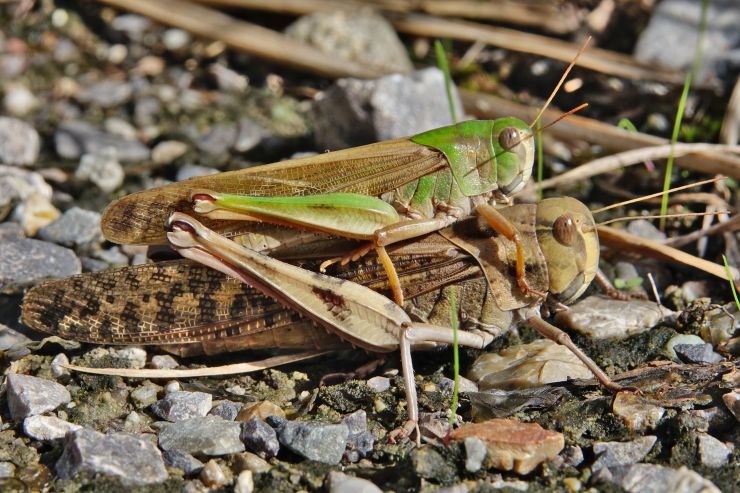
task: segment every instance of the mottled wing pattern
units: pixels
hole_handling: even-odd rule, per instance
[[[83,274],[62,280],[46,282],[29,290],[24,299],[22,320],[29,327],[63,337],[86,342],[116,344],[153,344],[186,343],[265,331],[272,327],[289,325],[299,320],[298,316],[250,287],[211,269],[186,261],[173,261],[115,269],[103,272]]]
[[[102,227],[105,237],[113,242],[140,244],[163,244],[167,242],[164,236],[166,221],[173,211],[192,213],[189,200],[191,191],[203,189],[227,193],[238,193],[256,196],[289,196],[336,192],[349,192],[377,196],[390,191],[421,176],[442,168],[446,162],[440,152],[404,139],[399,139],[285,162],[200,177],[132,194],[110,204],[103,214]],[[208,227],[220,233],[234,227],[233,223],[199,218]]]

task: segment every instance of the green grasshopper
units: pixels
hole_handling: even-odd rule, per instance
[[[398,438],[411,434],[418,417],[410,349],[414,346],[452,342],[452,331],[444,326],[414,323],[406,312],[377,291],[389,287],[381,262],[349,271],[348,280],[331,277],[280,261],[229,241],[183,213],[173,213],[168,222],[170,244],[184,256],[253,286],[259,293],[197,264],[181,262],[125,268],[105,273],[86,274],[37,286],[28,292],[24,301],[23,320],[30,327],[89,342],[108,343],[190,344],[205,352],[276,346],[334,348],[343,340],[372,352],[386,352],[401,348],[409,420],[393,437]],[[514,288],[519,247],[510,238],[497,234],[477,218],[471,218],[434,233],[396,245],[389,252],[399,266],[400,277],[410,286],[412,299],[454,283],[475,287],[461,301],[476,317],[466,330],[459,332],[459,344],[482,348],[520,317],[545,336],[571,349],[610,391],[621,389],[560,330],[543,320],[538,312],[546,299]],[[515,227],[534,289],[547,293],[547,303],[570,303],[580,295],[596,275],[599,255],[598,238],[593,218],[585,206],[572,198],[548,199],[539,204],[504,207],[497,212]],[[175,292],[156,293],[168,284]],[[310,321],[331,332],[315,331]]]
[[[328,262],[355,260],[375,247],[393,281],[395,299],[402,304],[403,295],[384,246],[438,230],[467,215],[478,205],[503,201],[523,187],[531,174],[534,156],[534,144],[530,127],[514,117],[494,120],[463,122],[413,136],[315,156],[197,178],[132,194],[112,203],[103,213],[102,228],[107,239],[121,243],[164,243],[164,226],[171,212],[202,213],[209,228],[226,235],[248,237],[248,245],[254,248],[277,241],[274,228],[266,228],[262,222],[366,241],[365,245],[344,257],[332,259]],[[246,220],[258,225],[243,225]]]

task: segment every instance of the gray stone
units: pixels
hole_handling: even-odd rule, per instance
[[[236,125],[223,123],[215,125],[206,133],[195,138],[194,143],[198,149],[208,154],[215,155],[223,154],[227,153],[236,141],[237,133]]]
[[[38,106],[38,100],[30,90],[24,84],[7,84],[5,94],[3,100],[3,104],[8,114],[21,117],[28,114]]]
[[[27,375],[17,374],[9,374],[7,380],[7,399],[10,412],[12,418],[19,421],[29,416],[36,415],[56,409],[59,405],[68,403],[71,399],[70,393],[64,386],[52,381]]]
[[[151,126],[156,124],[158,116],[162,110],[162,103],[155,97],[152,96],[148,97],[142,97],[137,99],[134,105],[134,122],[141,127]]]
[[[367,429],[367,419],[365,410],[359,410],[344,417],[341,421],[348,426],[349,434],[347,440],[347,446],[346,457],[351,462],[356,462],[370,453],[373,449],[375,439],[373,433]]]
[[[169,421],[174,422],[200,417],[206,416],[212,407],[212,395],[207,393],[199,392],[176,391],[167,394],[161,399],[151,406],[151,410],[158,416]]]
[[[666,239],[666,235],[661,231],[651,222],[644,219],[637,219],[629,222],[627,226],[627,231],[632,234],[648,239],[659,241],[663,241]]]
[[[433,448],[428,446],[413,449],[410,454],[413,469],[419,477],[437,482],[446,483],[452,482],[457,476],[457,471],[456,467],[446,461],[442,455]]]
[[[82,426],[68,422],[53,416],[47,416],[38,415],[25,418],[23,425],[24,433],[31,438],[42,441],[50,441],[63,439],[68,432],[77,430],[82,428]]]
[[[208,71],[213,78],[221,91],[227,92],[240,93],[247,89],[249,81],[247,77],[219,63],[209,64]]]
[[[464,444],[466,457],[465,462],[465,469],[469,472],[474,473],[480,470],[487,453],[487,448],[484,442],[480,439],[476,437],[466,437],[464,440]]]
[[[479,390],[477,384],[461,375],[459,377],[459,392],[476,392]],[[441,377],[439,381],[439,388],[442,392],[450,394],[454,391],[454,380],[446,377]]]
[[[594,454],[597,458],[592,467],[592,471],[595,472],[603,468],[611,468],[617,466],[631,465],[640,461],[646,456],[656,443],[657,437],[648,435],[629,442],[594,442],[593,447]]]
[[[39,154],[40,144],[40,139],[38,133],[33,127],[21,120],[14,118],[0,116],[0,163],[16,166],[21,166],[30,165],[36,162]]]
[[[699,31],[701,3],[691,0],[664,0],[656,5],[648,25],[643,31],[637,41],[634,54],[637,59],[650,64],[655,63],[684,71],[690,69],[694,59]],[[705,82],[721,71],[737,67],[737,49],[740,45],[740,32],[737,28],[740,23],[740,4],[734,0],[717,0],[708,3],[706,28],[703,34],[704,39],[702,63],[697,82]]]
[[[176,176],[176,180],[179,181],[187,180],[188,179],[199,176],[205,176],[218,173],[218,170],[210,167],[197,165],[188,164],[178,168]]]
[[[218,456],[241,452],[245,450],[244,443],[240,440],[241,423],[226,421],[219,417],[210,416],[182,420],[176,423],[161,423],[162,428],[159,434],[159,445],[164,450],[178,449],[195,455]]]
[[[145,368],[147,356],[146,350],[140,347],[131,346],[118,349],[112,351],[111,355],[115,358],[122,361],[127,368],[140,369]]]
[[[131,85],[126,81],[122,80],[106,79],[81,88],[75,95],[75,99],[81,103],[98,105],[103,108],[109,108],[121,105],[127,102],[133,93]]]
[[[70,247],[75,246],[82,246],[89,247],[98,243],[102,242],[103,238],[100,226],[100,213],[80,208],[75,206],[64,212],[61,217],[49,225],[42,228],[38,231],[38,235],[41,240],[47,241]]]
[[[569,466],[576,467],[580,465],[584,460],[584,456],[582,448],[577,446],[569,446],[564,449],[560,456],[562,458],[564,466]]]
[[[97,153],[87,154],[83,155],[75,173],[75,177],[80,180],[86,180],[92,182],[102,191],[106,193],[111,193],[121,186],[125,177],[124,171],[117,159],[117,151],[111,147],[100,149]]]
[[[328,489],[329,493],[382,493],[382,490],[368,480],[361,478],[350,476],[339,471],[330,471],[328,478]]]
[[[103,125],[106,132],[128,139],[133,140],[137,138],[137,130],[127,121],[120,118],[112,117],[105,120]]]
[[[390,387],[390,380],[386,377],[380,376],[376,376],[367,380],[367,384],[374,392],[379,393],[387,391]]]
[[[276,431],[266,423],[257,417],[253,417],[247,421],[242,423],[241,439],[245,444],[247,448],[255,453],[262,458],[268,458],[276,456],[278,454],[280,446],[277,436]]]
[[[223,400],[217,404],[210,410],[209,414],[221,417],[225,420],[230,421],[234,421],[239,412],[244,404],[240,403],[227,400]]]
[[[70,370],[64,366],[69,365],[69,361],[67,357],[64,353],[58,353],[52,360],[50,364],[51,373],[54,378],[61,379],[67,379],[70,375]]]
[[[442,72],[434,68],[414,72],[409,76],[393,75],[374,80],[340,79],[331,86],[315,104],[315,134],[317,147],[322,150],[334,150],[356,146],[378,141],[408,136],[452,123],[445,90]],[[456,109],[463,108],[454,91]]]
[[[150,382],[146,382],[136,388],[131,392],[130,397],[138,409],[141,409],[150,405],[151,405],[157,401],[157,393],[163,388]]]
[[[691,334],[679,334],[672,337],[666,344],[665,349],[665,353],[672,359],[677,360],[678,356],[673,348],[677,345],[703,345],[704,341],[701,337]]]
[[[179,392],[181,389],[180,383],[176,380],[172,380],[167,382],[164,388],[166,393]]]
[[[204,466],[204,463],[194,457],[190,454],[174,449],[172,450],[165,450],[163,453],[163,457],[166,465],[173,467],[176,467],[184,471],[186,476],[192,476],[200,473]]]
[[[666,492],[677,493],[721,493],[719,489],[710,481],[704,478],[695,472],[683,466],[678,469],[652,464],[634,464],[630,466],[625,466],[611,470],[611,481],[616,483],[630,493],[662,493]]]
[[[21,239],[25,237],[23,229],[19,224],[12,222],[6,222],[1,224],[0,225],[0,242],[15,240]],[[2,193],[2,186],[0,182],[0,193]]]
[[[705,344],[677,344],[673,346],[673,348],[679,358],[686,363],[703,363],[707,364],[720,362],[724,360],[722,356],[713,351],[713,346],[707,343]]]
[[[5,461],[0,462],[0,478],[10,478],[14,477],[15,473],[16,467],[13,463]]]
[[[65,439],[64,451],[56,464],[56,471],[61,479],[70,479],[82,471],[119,476],[123,482],[134,485],[142,485],[160,483],[166,480],[168,476],[161,454],[154,444],[144,437],[127,433],[115,433],[107,435],[88,429],[83,429],[69,433]]]
[[[240,152],[246,152],[256,147],[265,137],[270,135],[269,131],[251,119],[244,117],[238,121],[238,132],[233,146],[235,151]]]
[[[277,431],[280,444],[305,458],[328,464],[338,464],[343,456],[349,431],[348,427],[344,423],[336,424],[326,424],[311,422],[298,422],[286,421]]]
[[[80,52],[76,44],[66,37],[60,37],[54,47],[52,58],[58,63],[68,63],[77,60],[80,56]]]
[[[646,331],[675,313],[655,303],[642,300],[616,300],[601,296],[590,296],[556,315],[556,321],[586,336],[597,339],[623,339]]]
[[[68,159],[79,159],[84,154],[100,155],[104,148],[115,148],[115,155],[118,160],[125,162],[143,161],[149,159],[149,149],[137,140],[127,139],[101,131],[86,122],[77,120],[65,122],[59,125],[54,135],[56,151],[61,157]]]
[[[734,448],[733,443],[726,444],[711,435],[701,432],[698,436],[698,442],[699,456],[702,464],[706,466],[716,468],[724,466],[728,461],[730,455]]]
[[[141,41],[144,35],[151,27],[151,21],[146,17],[134,14],[124,14],[115,17],[110,25],[115,30],[123,32],[133,41]]]
[[[151,364],[152,368],[157,369],[173,369],[178,367],[179,363],[172,356],[168,355],[154,355],[151,360]]]
[[[340,10],[329,12],[321,12],[301,17],[288,27],[285,31],[288,36],[308,44],[337,59],[351,61],[367,67],[371,67],[381,72],[390,73],[394,72],[409,73],[413,68],[404,47],[390,23],[383,17],[370,10]]]
[[[21,333],[2,324],[0,324],[0,351],[4,351],[16,345],[22,345],[31,341],[28,337]]]

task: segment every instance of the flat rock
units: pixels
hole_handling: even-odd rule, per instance
[[[27,375],[17,374],[9,374],[7,380],[7,397],[8,405],[12,418],[19,421],[27,417],[36,415],[56,409],[59,405],[68,403],[71,399],[70,393],[64,386],[52,381]]]
[[[376,376],[367,380],[367,384],[373,391],[377,393],[384,392],[390,388],[390,380],[386,377],[380,376]]]
[[[18,345],[27,343],[31,341],[31,339],[21,333],[2,324],[0,324],[0,351],[4,351],[18,344]]]
[[[45,441],[50,441],[63,439],[68,432],[77,430],[83,427],[53,416],[36,415],[25,418],[23,425],[24,434],[36,440]]]
[[[305,458],[328,464],[338,464],[341,460],[344,453],[349,431],[348,427],[344,423],[336,424],[326,424],[311,422],[305,422],[285,421],[277,430],[278,437],[280,444]]]
[[[348,427],[349,433],[347,440],[347,447],[346,456],[350,462],[355,462],[364,457],[372,451],[374,444],[374,437],[371,431],[367,429],[367,418],[365,410],[359,410],[344,417],[341,421]]]
[[[112,79],[106,79],[81,88],[74,96],[80,103],[95,104],[104,108],[109,108],[121,105],[128,101],[132,94],[132,88],[129,82]]]
[[[330,471],[328,478],[328,489],[329,493],[382,493],[381,489],[371,482],[369,480],[352,476],[345,474],[339,471]]]
[[[466,424],[452,432],[451,436],[452,440],[464,440],[469,437],[477,437],[485,443],[487,448],[486,464],[490,467],[503,470],[513,470],[520,474],[527,474],[545,460],[555,459],[564,446],[564,436],[560,433],[544,429],[536,423],[522,423],[517,421],[505,419],[493,419],[482,423]]]
[[[649,435],[637,439],[629,442],[594,442],[593,449],[596,460],[592,467],[592,471],[595,472],[605,467],[610,468],[617,466],[631,465],[640,461],[644,458],[653,447],[658,437]]]
[[[128,139],[101,131],[86,122],[77,120],[65,122],[59,125],[54,135],[56,151],[61,157],[68,159],[78,159],[84,154],[100,155],[105,148],[115,148],[115,155],[118,160],[125,162],[143,161],[149,159],[149,149],[137,140]]]
[[[317,148],[324,150],[334,150],[412,135],[452,123],[444,86],[444,78],[442,72],[435,68],[429,68],[406,75],[392,75],[373,80],[341,79],[334,83],[315,104],[315,135]],[[458,109],[462,108],[455,90],[454,94],[455,104]]]
[[[620,417],[629,428],[636,430],[643,430],[655,428],[665,414],[665,408],[650,403],[640,396],[633,393],[625,392],[620,392],[615,397],[612,403],[612,410],[615,415]]]
[[[409,73],[413,67],[404,47],[391,24],[382,16],[371,11],[353,9],[328,12],[320,12],[303,16],[285,29],[286,35],[309,45],[339,60],[345,60],[388,73],[396,72]]]
[[[674,347],[678,345],[702,345],[705,343],[703,339],[697,335],[689,334],[678,334],[669,339],[665,346],[665,352],[671,359],[678,360],[678,355],[675,351]]]
[[[678,469],[652,464],[635,464],[616,469],[612,471],[612,482],[616,483],[630,493],[662,493],[666,492],[677,493],[721,493],[719,489],[710,481],[697,473],[683,466]]]
[[[549,340],[541,339],[528,344],[512,346],[497,353],[487,353],[475,360],[467,377],[478,383],[480,390],[486,390],[494,388],[501,389],[518,389],[538,386],[549,383],[575,379],[592,378],[592,374],[587,368],[573,353],[563,346]]]
[[[722,361],[725,359],[713,350],[713,345],[706,343],[702,344],[692,344],[688,345],[682,344],[676,344],[673,348],[679,358],[686,363],[705,364],[717,363]]]
[[[199,392],[175,391],[167,394],[161,399],[151,406],[152,411],[159,417],[168,421],[175,422],[200,417],[206,416],[211,409],[212,405],[212,395],[207,393]]]
[[[35,163],[38,158],[40,146],[40,140],[38,132],[31,126],[27,123],[19,119],[8,117],[0,117],[0,163],[15,166],[26,166]]]
[[[57,474],[63,479],[70,479],[82,471],[119,476],[123,482],[133,485],[143,485],[160,483],[166,480],[168,476],[161,454],[152,441],[137,435],[126,433],[115,433],[107,435],[85,428],[69,433],[65,439],[64,450],[56,465]]]
[[[259,456],[264,459],[276,456],[279,452],[280,444],[277,437],[276,431],[265,422],[256,417],[253,417],[249,420],[242,423],[241,439],[245,444],[247,448]]]
[[[541,386],[531,388],[512,390],[489,389],[482,392],[468,392],[466,395],[470,400],[473,407],[472,412],[474,419],[478,421],[493,418],[505,418],[525,409],[534,408],[542,409],[553,406],[562,396],[566,392],[562,387]]]
[[[187,144],[179,141],[171,140],[158,143],[152,150],[151,156],[154,163],[159,164],[168,164],[184,154],[188,148]]]
[[[556,322],[589,337],[597,339],[623,339],[635,334],[643,333],[663,321],[666,317],[674,315],[673,312],[655,303],[642,300],[633,300],[623,301],[601,296],[590,296],[556,315]]]
[[[18,292],[23,288],[36,284],[41,281],[51,279],[59,279],[81,273],[81,262],[72,250],[55,244],[38,240],[24,238],[0,243],[0,291],[8,293]]]
[[[188,419],[174,423],[161,423],[161,430],[158,435],[160,447],[164,450],[177,449],[195,455],[218,456],[241,452],[245,450],[244,445],[240,438],[241,424],[236,422],[226,421],[219,417],[213,416],[207,416],[196,418]]]
[[[102,242],[103,238],[100,223],[101,214],[97,212],[83,209],[75,206],[67,210],[54,222],[42,228],[38,231],[38,235],[41,240],[47,241],[70,247],[83,245],[87,246]]]
[[[730,455],[735,447],[730,443],[726,444],[711,435],[704,433],[699,433],[697,438],[698,442],[699,456],[702,464],[706,466],[716,468],[724,466],[728,461]]]

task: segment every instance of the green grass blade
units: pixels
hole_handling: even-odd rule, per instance
[[[698,72],[703,56],[703,42],[706,29],[706,24],[709,0],[702,0],[702,7],[695,55],[691,71],[687,74],[680,101],[677,110],[671,140],[671,151],[667,160],[665,174],[663,191],[665,192],[671,188],[671,178],[674,158],[673,153],[673,148],[678,140],[678,136],[682,120],[691,83]],[[669,194],[666,193],[662,196],[660,216],[665,216],[667,213]],[[660,219],[660,229],[664,230],[666,220],[664,217]]]
[[[450,312],[451,325],[453,332],[453,357],[454,383],[449,424],[450,431],[452,429],[456,415],[456,410],[458,406],[459,380],[459,359],[458,336],[458,326],[459,324],[457,316],[456,297],[456,290],[453,285],[449,290]]]
[[[452,124],[457,123],[458,119],[457,120],[456,110],[452,93],[452,82],[448,63],[447,54],[442,43],[438,39],[435,42],[435,51],[438,68],[444,73],[445,88],[451,116]]]
[[[621,118],[617,125],[618,128],[629,131],[630,132],[637,133],[637,129],[633,123],[628,119],[626,118]]]
[[[543,197],[543,190],[541,186],[543,179],[543,163],[544,159],[543,154],[543,148],[542,137],[540,132],[541,128],[541,120],[537,120],[536,125],[536,135],[539,135],[535,142],[536,146],[537,158],[537,202],[541,201]]]
[[[739,311],[740,311],[740,301],[737,294],[731,270],[728,263],[726,256],[722,255],[725,267],[729,281],[734,300]]]

